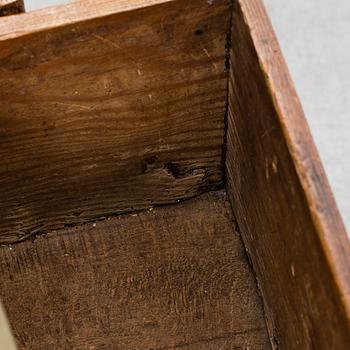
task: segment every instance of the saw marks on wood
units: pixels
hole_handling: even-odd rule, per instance
[[[1,246],[0,251],[0,285],[1,297],[7,310],[20,349],[151,349],[155,350],[186,349],[258,350],[270,349],[264,318],[253,275],[250,270],[240,238],[234,228],[234,219],[227,203],[225,191],[205,194],[195,199],[138,213],[121,215],[114,218],[37,237],[34,242],[28,240],[12,246]]]
[[[230,5],[226,0],[215,1],[211,6],[206,0],[185,1],[180,0],[163,4],[69,25],[0,42],[0,242],[14,242],[35,234],[61,228],[66,224],[80,224],[102,216],[144,208],[155,203],[162,204],[176,202],[177,199],[193,197],[209,189],[216,189],[222,186],[222,146],[224,138],[224,121],[227,90],[227,74],[225,70],[226,36],[229,29]]]

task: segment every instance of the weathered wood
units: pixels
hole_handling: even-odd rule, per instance
[[[63,4],[47,8],[40,9],[29,13],[19,18],[15,16],[3,18],[0,22],[0,40],[4,40],[32,34],[37,32],[46,31],[63,26],[75,24],[86,21],[113,15],[120,13],[124,13],[153,6],[181,0],[117,0],[98,0],[79,0]]]
[[[236,4],[233,18],[232,39],[227,148],[227,183],[232,200],[233,208],[254,266],[265,301],[271,336],[279,349],[350,349],[350,274],[350,254],[349,243],[307,125],[298,99],[272,29],[260,0],[238,0]]]
[[[224,350],[243,349],[266,350],[270,348],[262,307],[239,234],[234,230],[234,220],[224,191],[209,193],[192,200],[133,214],[126,214],[110,219],[37,237],[33,243],[28,241],[0,248],[0,295],[4,302],[20,349],[181,349],[220,349]]]
[[[66,13],[53,24],[52,13],[61,13],[56,8],[23,15],[22,20],[0,21],[0,216],[0,242],[11,242],[67,224],[78,224],[98,217],[147,207],[155,203],[167,203],[197,195],[205,190],[222,186],[222,150],[226,93],[225,51],[226,33],[229,29],[230,5],[226,0],[215,1],[211,6],[206,0],[185,1],[180,0],[131,11],[130,2],[105,1],[106,8],[94,15],[110,13],[118,7],[128,11],[70,25],[66,24],[91,16],[94,7],[103,8],[102,4],[85,1],[67,5]],[[36,32],[44,28],[42,23],[37,23],[44,13],[51,13],[45,24],[53,29]],[[136,8],[156,1],[135,1]],[[13,34],[3,35],[11,23]],[[27,27],[34,27],[31,35]]]
[[[12,15],[21,13],[25,12],[24,1],[22,0],[0,0],[0,17]]]
[[[99,2],[87,0],[32,13],[1,18],[0,26],[0,242],[14,242],[52,229],[79,224],[109,215],[177,201],[222,186],[224,115],[228,106],[227,155],[226,160],[228,192],[264,297],[271,340],[280,349],[348,349],[350,345],[350,252],[349,243],[279,48],[260,0],[237,0],[232,20],[232,48],[229,63],[225,49],[232,1],[103,0]],[[233,234],[232,216],[225,210],[222,197],[212,194],[176,206],[130,215],[49,234],[38,239],[0,248],[0,290],[22,348],[85,348],[222,349],[246,348],[263,349],[268,347],[261,308],[239,238]],[[226,107],[227,87],[226,63],[230,64],[229,97]]]

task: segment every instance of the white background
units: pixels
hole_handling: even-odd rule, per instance
[[[265,0],[266,5],[293,78],[302,101],[311,130],[325,168],[348,232],[350,235],[350,0]]]
[[[324,165],[347,229],[350,235],[350,0],[265,0],[266,5],[303,104],[309,124]],[[25,0],[27,11],[59,3],[69,2],[67,0]]]

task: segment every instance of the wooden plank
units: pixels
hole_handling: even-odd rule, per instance
[[[0,17],[12,15],[21,13],[25,12],[24,1],[22,0],[0,0]]]
[[[128,11],[32,34],[19,28],[21,21],[13,20],[4,25],[1,21],[2,30],[12,22],[16,39],[0,41],[0,198],[0,242],[12,242],[68,224],[78,224],[99,217],[147,207],[155,203],[167,203],[194,196],[204,191],[222,186],[222,151],[227,80],[225,68],[225,55],[226,33],[229,29],[230,5],[226,0],[215,1],[211,6],[206,0],[185,1],[179,0],[132,11],[129,1]],[[72,6],[78,6],[75,13],[64,16],[65,20],[71,16],[76,20],[88,17],[86,7],[78,4],[67,6],[67,14]],[[103,14],[114,10],[117,2],[122,10],[127,3],[112,1]],[[24,14],[23,26],[33,22],[35,15]],[[140,2],[135,1],[135,8],[141,7]],[[51,10],[57,14],[62,10]]]
[[[33,242],[27,241],[11,246],[0,246],[0,294],[7,308],[10,320],[20,349],[153,349],[224,350],[243,349],[266,350],[270,348],[262,307],[239,234],[234,230],[234,220],[224,191],[218,191],[170,206],[156,207],[152,210],[122,215],[108,220],[38,236]]]
[[[144,8],[165,3],[180,0],[131,0],[100,0],[97,2],[94,0],[78,0],[76,1],[41,9],[27,13],[19,18],[17,17],[8,17],[1,20],[0,25],[0,41],[32,34],[38,32],[51,30],[60,27],[99,18]]]
[[[227,148],[227,182],[235,214],[255,269],[265,302],[271,337],[277,349],[350,349],[350,274],[350,252],[348,239],[314,145],[301,107],[272,29],[260,0],[238,0],[236,4],[233,18],[229,104]]]

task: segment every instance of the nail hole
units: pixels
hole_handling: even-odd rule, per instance
[[[171,175],[175,178],[181,178],[180,170],[177,164],[170,162],[168,163],[166,163],[164,167],[170,175]]]
[[[204,34],[204,30],[201,28],[197,28],[199,29],[196,29],[194,33],[195,33],[196,36],[202,36]]]

